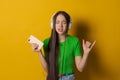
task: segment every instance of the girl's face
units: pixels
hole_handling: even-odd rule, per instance
[[[59,14],[56,19],[55,28],[55,29],[59,35],[63,35],[66,34],[67,26],[67,22],[65,18],[62,14]]]

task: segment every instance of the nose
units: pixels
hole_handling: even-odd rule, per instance
[[[63,27],[63,23],[61,21],[60,26],[61,27]]]

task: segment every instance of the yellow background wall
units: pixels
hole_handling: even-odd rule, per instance
[[[92,42],[96,39],[97,42],[95,46],[91,52],[89,57],[87,66],[85,68],[84,72],[80,73],[76,71],[76,76],[77,80],[120,80],[120,64],[119,60],[120,54],[120,38],[119,34],[120,24],[120,1],[118,0],[1,0],[0,3],[0,80],[44,80],[46,74],[43,69],[40,63],[39,57],[36,52],[32,52],[32,51],[29,44],[28,44],[27,40],[30,34],[31,34],[37,37],[41,40],[43,40],[48,37],[50,36],[51,29],[50,28],[50,18],[52,14],[59,10],[63,10],[67,12],[71,15],[73,22],[73,26],[69,33],[80,38],[80,40],[83,38]]]

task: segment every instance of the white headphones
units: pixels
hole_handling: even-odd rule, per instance
[[[53,29],[53,18],[55,14],[56,13],[54,13],[51,18],[50,21],[51,29]],[[69,29],[71,29],[72,25],[72,21],[70,16],[70,21],[68,25],[69,25],[68,28]]]

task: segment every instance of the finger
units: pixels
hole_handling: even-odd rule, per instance
[[[91,48],[95,45],[96,41],[94,41],[91,46],[90,48]]]
[[[34,47],[38,46],[38,44],[34,43],[30,44]]]
[[[88,47],[90,47],[91,43],[88,41],[86,41],[87,48]]]
[[[39,47],[35,47],[34,50],[37,50],[38,48]]]
[[[33,45],[38,45],[35,43],[30,43]]]
[[[31,46],[32,50],[33,52],[34,50],[33,46],[32,48]]]
[[[83,38],[82,41],[82,46],[84,47],[85,42]]]
[[[28,43],[30,40],[31,39],[28,39]]]
[[[83,44],[84,46],[85,43],[84,38],[83,40],[82,38]]]
[[[34,49],[37,50],[39,46],[40,45],[36,45]]]
[[[38,51],[38,47],[34,47],[36,48],[32,48],[33,51]]]
[[[32,43],[31,46],[33,51],[37,50],[39,45],[35,43]]]

